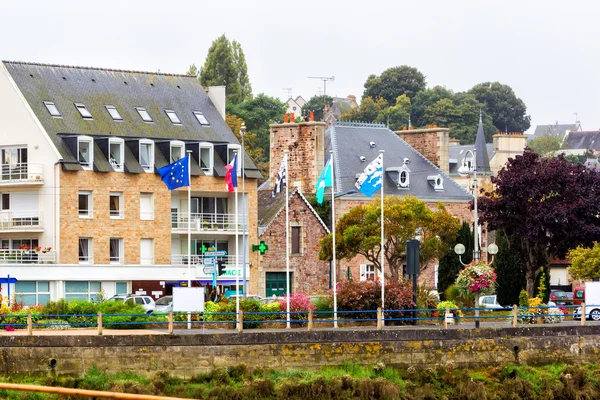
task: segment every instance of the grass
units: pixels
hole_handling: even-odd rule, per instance
[[[595,364],[570,365],[556,364],[537,367],[510,364],[500,367],[491,367],[471,369],[455,367],[452,362],[437,368],[401,368],[379,364],[373,365],[347,364],[329,366],[317,371],[261,369],[251,371],[245,364],[225,368],[221,367],[186,380],[162,372],[149,377],[129,372],[110,374],[93,367],[81,379],[42,377],[38,378],[0,377],[1,381],[42,385],[59,386],[140,394],[147,394],[212,400],[223,399],[255,400],[262,399],[296,399],[300,400],[317,399],[339,400],[358,399],[497,399],[600,399],[600,367]],[[0,399],[67,399],[54,395],[6,391],[0,390]]]

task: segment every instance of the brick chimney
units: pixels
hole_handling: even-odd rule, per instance
[[[449,153],[448,149],[449,143],[449,128],[430,127],[425,129],[414,129],[398,131],[394,132],[444,172],[449,174]]]
[[[496,155],[492,158],[490,167],[493,174],[496,175],[499,170],[505,165],[509,158],[513,158],[517,155],[522,155],[525,147],[526,147],[527,139],[521,132],[499,132],[493,136],[493,150]]]
[[[296,123],[292,122],[270,125],[270,158],[269,171],[270,187],[272,188],[286,149],[289,150],[288,163],[288,174],[287,181],[291,189],[294,182],[300,182],[302,189],[307,193],[314,193],[317,180],[324,165],[324,144],[325,122],[315,122],[313,116],[312,121]]]

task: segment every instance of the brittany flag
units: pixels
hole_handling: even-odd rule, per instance
[[[226,185],[228,192],[234,192],[235,188],[237,188],[237,153],[231,162],[225,166],[226,170],[227,170],[225,178]]]

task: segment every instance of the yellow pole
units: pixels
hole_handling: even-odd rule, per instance
[[[149,395],[108,392],[92,390],[65,388],[22,384],[0,383],[0,389],[32,392],[53,393],[55,394],[68,395],[90,397],[111,399],[132,400],[185,400],[182,398],[157,396]]]

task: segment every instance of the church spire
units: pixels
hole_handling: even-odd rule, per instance
[[[480,109],[480,115],[476,138],[475,143],[476,157],[477,173],[491,173],[486,143],[485,134],[483,127],[482,118],[482,112]]]

